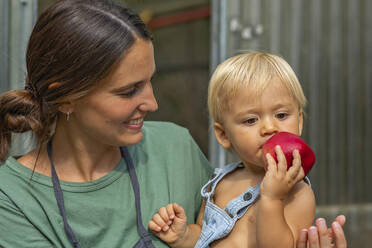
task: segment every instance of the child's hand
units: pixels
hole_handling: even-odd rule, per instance
[[[267,197],[273,200],[284,200],[288,194],[295,184],[303,179],[305,175],[303,169],[301,165],[301,158],[298,150],[293,150],[293,159],[292,166],[287,170],[287,165],[285,156],[280,147],[281,146],[276,146],[275,149],[278,161],[278,165],[270,154],[266,154],[268,168],[261,185],[260,191],[261,197]]]
[[[187,229],[187,218],[184,209],[176,203],[173,203],[159,209],[158,213],[154,214],[153,218],[148,224],[149,229],[153,231],[155,235],[165,242],[169,244],[179,242],[185,236]]]

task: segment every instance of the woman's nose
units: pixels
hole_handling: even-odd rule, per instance
[[[153,84],[149,83],[145,86],[143,98],[143,101],[139,107],[141,111],[148,111],[152,112],[157,110],[158,108],[158,104],[153,91],[152,85]]]
[[[271,119],[273,118],[263,118],[261,122],[261,127],[260,131],[262,136],[271,135],[278,132],[278,129],[276,124],[274,120]]]

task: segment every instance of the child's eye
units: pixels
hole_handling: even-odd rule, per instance
[[[278,113],[277,115],[276,113],[276,118],[281,119],[285,119],[288,115],[288,113]]]
[[[256,123],[257,119],[258,118],[250,118],[244,121],[246,124],[252,125]]]

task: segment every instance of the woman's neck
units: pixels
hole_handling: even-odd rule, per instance
[[[52,141],[52,146],[53,162],[55,166],[57,174],[60,180],[79,182],[85,182],[95,180],[107,174],[114,169],[121,159],[121,156],[119,147],[112,146],[98,142],[97,140],[86,136],[71,132],[67,132],[67,130],[63,128],[57,128]]]
[[[53,161],[59,180],[73,182],[88,182],[98,179],[112,171],[120,161],[121,156],[119,147],[111,146],[96,141],[98,140],[90,139],[89,137],[68,131],[62,127],[58,127],[52,139],[52,151]],[[51,172],[50,161],[48,156],[46,144],[43,144],[40,150],[40,154],[38,148],[18,159],[19,162],[30,169],[47,176],[51,176]]]

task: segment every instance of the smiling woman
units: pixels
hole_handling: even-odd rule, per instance
[[[93,143],[99,141],[116,146],[125,145],[133,145],[139,142],[142,137],[142,129],[144,117],[148,111],[153,111],[157,110],[157,103],[154,97],[151,84],[151,78],[155,70],[155,66],[153,52],[153,47],[151,42],[138,39],[128,53],[115,67],[111,74],[101,82],[85,97],[70,103],[64,103],[62,107],[65,111],[70,113],[70,119],[68,123],[65,119],[61,120],[67,124],[73,122],[77,122],[73,125],[61,125],[64,127],[72,127],[69,131],[75,137],[80,133],[86,132]]]
[[[201,204],[200,188],[212,173],[208,162],[186,129],[170,123],[144,121],[146,114],[159,108],[152,89],[151,79],[155,72],[154,52],[150,33],[138,15],[129,9],[107,0],[58,0],[40,15],[29,40],[26,59],[27,73],[25,89],[6,92],[0,96],[0,160],[5,161],[0,168],[0,247],[167,247],[167,245],[148,233],[143,224],[148,222],[161,205],[171,202],[178,202],[186,208],[190,224],[194,222]],[[11,132],[21,133],[31,129],[38,139],[38,145],[36,149],[20,157],[8,157],[8,149],[11,143]]]

